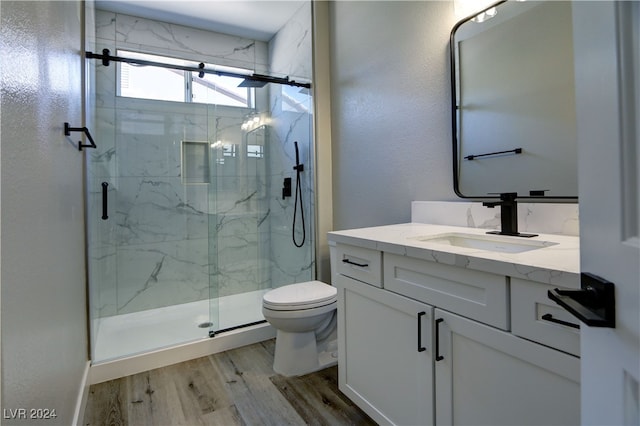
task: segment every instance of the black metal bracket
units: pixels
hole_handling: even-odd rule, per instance
[[[476,155],[469,155],[464,157],[464,159],[469,160],[473,160],[476,158],[488,156],[493,156],[503,154],[513,153],[514,155],[516,154],[520,154],[524,151],[523,150],[522,148],[514,148],[516,149],[501,151],[488,153]]]
[[[566,290],[556,289],[548,291],[548,297],[557,303],[588,326],[599,327],[615,328],[615,288],[614,284],[604,279],[589,273],[581,273],[581,290]]]
[[[97,147],[87,127],[70,127],[69,123],[65,121],[64,126],[64,132],[65,136],[70,136],[70,132],[77,132],[75,131],[83,132],[86,136],[90,143],[91,144],[83,144],[80,140],[78,143],[78,150],[82,151],[83,148],[97,148]]]

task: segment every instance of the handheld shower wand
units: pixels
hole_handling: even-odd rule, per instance
[[[296,140],[294,143],[296,160],[296,164],[293,168],[296,172],[296,182],[295,197],[292,230],[292,237],[294,245],[299,248],[303,246],[306,239],[305,223],[304,216],[304,211],[302,199],[301,176],[301,172],[304,171],[304,165],[300,163],[298,144]],[[302,241],[298,244],[296,237],[296,223],[298,200],[300,200],[300,211],[302,226]]]

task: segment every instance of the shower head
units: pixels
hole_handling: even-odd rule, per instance
[[[264,81],[252,79],[245,79],[237,86],[240,87],[257,88],[261,88],[265,86],[268,82],[269,81]]]

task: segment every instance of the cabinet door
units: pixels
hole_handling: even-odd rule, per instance
[[[338,289],[339,389],[380,424],[417,425],[432,425],[434,420],[433,407],[433,381],[432,342],[433,308],[429,306],[338,274],[334,284]]]
[[[436,425],[466,424],[507,425],[575,425],[580,423],[580,414],[579,358],[538,344],[485,325],[436,309],[434,334],[436,341],[435,357],[436,395]]]

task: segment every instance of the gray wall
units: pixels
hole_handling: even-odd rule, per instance
[[[410,203],[414,200],[456,200],[452,184],[448,36],[455,21],[452,1],[394,2],[337,1],[330,4],[332,134],[333,146],[333,184],[334,230],[410,221]]]
[[[50,420],[4,420],[2,424],[71,424],[87,359],[82,154],[77,150],[78,133],[67,139],[63,134],[63,122],[68,121],[73,126],[81,126],[81,14],[82,1],[48,2],[1,1],[0,5],[1,87],[1,120],[0,135],[2,143],[1,171],[2,191],[1,243],[2,317],[2,409],[31,408],[56,409],[57,418]]]

